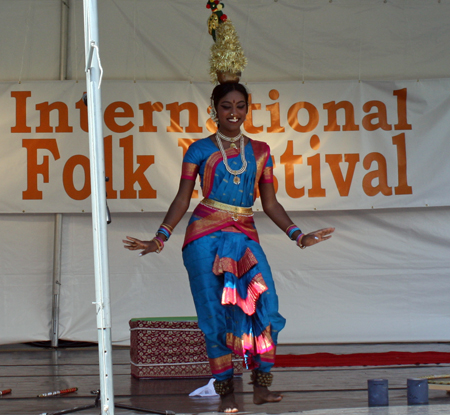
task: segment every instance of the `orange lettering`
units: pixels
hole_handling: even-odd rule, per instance
[[[311,166],[311,170],[312,188],[308,190],[308,197],[326,197],[326,191],[321,185],[320,162],[320,153],[315,155],[307,158],[307,165]]]
[[[329,165],[340,196],[344,197],[348,196],[353,178],[356,165],[360,160],[359,154],[344,154],[345,161],[348,165],[347,173],[345,179],[344,179],[342,171],[340,167],[340,163],[342,163],[342,155],[338,154],[329,154],[325,156],[325,160]]]
[[[412,126],[407,121],[407,87],[402,89],[393,91],[393,95],[397,97],[397,107],[398,123],[394,127],[395,130],[411,130]]]
[[[374,161],[378,163],[378,169],[370,172],[365,175],[362,183],[364,192],[369,196],[374,196],[381,192],[383,195],[388,196],[392,195],[392,188],[388,186],[387,181],[387,165],[385,157],[381,154],[377,152],[373,152],[375,153],[370,153],[364,158],[363,163],[363,167],[367,170],[369,169]],[[372,181],[378,178],[378,186],[372,186]]]
[[[263,132],[263,126],[261,126],[255,127],[253,123],[253,111],[261,110],[261,104],[256,104],[252,103],[252,96],[253,95],[249,94],[249,102],[248,111],[245,122],[244,123],[244,127],[245,131],[251,134],[257,134]]]
[[[149,155],[145,156],[141,155],[136,156],[136,160],[139,166],[135,171],[134,168],[133,136],[131,135],[120,139],[120,145],[124,150],[124,189],[120,191],[120,199],[137,199],[137,191],[133,188],[136,182],[140,185],[139,196],[140,199],[144,199],[148,198],[152,199],[156,198],[157,192],[152,188],[145,175],[146,170],[154,163],[154,155]]]
[[[166,109],[170,111],[170,117],[171,125],[167,128],[167,132],[184,132],[180,124],[180,111],[187,110],[189,114],[188,122],[188,126],[185,128],[185,132],[196,133],[200,133],[204,130],[198,124],[198,108],[195,104],[191,102],[187,102],[180,105],[176,102],[166,105]]]
[[[392,126],[387,122],[387,111],[386,107],[384,103],[380,101],[367,101],[363,106],[363,111],[367,113],[375,106],[378,110],[377,112],[364,116],[362,122],[363,127],[368,131],[372,131],[376,130],[380,128],[386,131],[392,130]],[[372,121],[377,120],[375,119],[379,119],[377,123],[373,123]]]
[[[26,99],[31,96],[31,91],[11,91],[11,97],[16,98],[16,125],[13,127],[11,127],[11,133],[31,133],[31,127],[26,126]]]
[[[22,193],[23,197],[23,200],[38,200],[43,198],[43,192],[38,190],[38,182],[37,178],[38,174],[42,175],[44,184],[49,182],[49,156],[47,155],[43,156],[43,162],[39,165],[37,158],[38,150],[48,150],[57,161],[60,157],[56,139],[22,139],[22,146],[27,149],[27,190]]]
[[[397,146],[397,152],[398,174],[398,185],[394,188],[396,196],[397,195],[413,194],[412,187],[408,185],[407,178],[407,163],[406,154],[405,133],[402,133],[393,137],[392,140],[393,144]]]
[[[312,188],[308,190],[308,197],[326,197],[326,190],[322,188],[321,183],[320,155],[321,154],[317,154],[307,159],[307,165],[311,166],[311,170]],[[310,147],[314,150],[318,150],[320,147],[320,138],[316,135],[312,135],[310,141]]]
[[[157,132],[157,128],[153,124],[153,114],[155,111],[160,113],[163,109],[163,105],[160,101],[153,104],[150,101],[145,103],[139,104],[139,109],[143,111],[143,125],[139,127],[139,132]]]
[[[300,198],[305,195],[305,191],[304,187],[298,188],[295,187],[294,169],[294,165],[303,163],[302,155],[293,155],[293,141],[288,139],[286,151],[280,158],[280,163],[285,166],[285,181],[286,191],[289,196],[293,198]]]
[[[134,123],[130,121],[124,125],[120,125],[116,123],[116,118],[130,118],[134,117],[134,112],[132,108],[128,103],[122,101],[118,101],[110,104],[106,109],[104,115],[104,120],[107,128],[113,132],[119,133],[123,133],[129,131],[134,125]]]
[[[319,114],[317,108],[309,102],[297,102],[290,107],[288,111],[288,122],[291,128],[298,132],[308,132],[313,130],[317,127],[319,120]],[[305,125],[301,125],[298,120],[298,114],[301,109],[306,109],[308,113],[309,119],[308,123]]]
[[[68,196],[75,200],[83,200],[90,196],[91,191],[90,178],[90,161],[86,156],[82,155],[74,155],[68,159],[64,167],[63,172],[63,185],[66,192]],[[81,166],[84,171],[84,182],[83,187],[79,190],[75,187],[73,178],[73,174],[75,169],[78,165]]]
[[[55,102],[51,104],[44,102],[36,105],[36,110],[40,111],[40,126],[36,127],[36,132],[41,133],[49,133],[53,132],[53,127],[50,126],[50,112],[54,110],[58,110],[58,125],[55,129],[55,132],[60,133],[69,133],[73,131],[73,127],[69,126],[68,121],[68,108],[66,104],[62,102]]]
[[[271,125],[267,129],[267,133],[280,133],[285,132],[285,128],[280,125],[280,105],[278,102],[270,105],[266,105],[266,111],[270,111],[270,115]],[[269,97],[273,100],[277,100],[279,97],[279,92],[274,89],[269,92]]]
[[[336,103],[335,101],[331,101],[331,102],[323,104],[323,108],[328,111],[328,124],[324,127],[324,131],[341,131],[340,127],[337,121],[337,112],[339,109],[343,109],[345,113],[345,123],[342,129],[344,131],[359,131],[359,126],[355,124],[355,119],[354,108],[352,103],[348,101],[343,101]]]

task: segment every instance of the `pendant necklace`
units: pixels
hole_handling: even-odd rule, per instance
[[[236,149],[237,147],[235,143],[236,141],[240,140],[243,135],[241,131],[237,136],[233,137],[230,137],[226,136],[218,130],[217,133],[218,136],[222,139],[226,141],[231,142],[230,148]]]
[[[247,162],[245,158],[244,137],[241,131],[236,137],[228,137],[224,135],[218,130],[216,134],[216,140],[223,158],[223,162],[225,166],[227,171],[234,176],[233,181],[234,184],[239,185],[240,183],[240,178],[237,176],[241,174],[247,169]],[[234,145],[235,146],[231,148],[236,148],[234,142],[240,139],[240,152],[242,163],[242,167],[238,170],[234,170],[230,168],[226,154],[222,143],[221,138],[232,143],[230,147]]]

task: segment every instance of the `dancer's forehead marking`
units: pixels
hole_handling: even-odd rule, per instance
[[[226,103],[230,103],[234,104],[244,102],[246,101],[242,100],[236,102],[236,101],[234,98],[232,101],[226,100],[222,102]]]

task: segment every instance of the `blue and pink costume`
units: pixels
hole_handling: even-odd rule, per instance
[[[246,171],[239,175],[240,182],[237,186],[233,181],[234,176],[226,170],[221,153],[209,137],[194,142],[186,152],[183,162],[182,179],[195,180],[199,173],[204,200],[195,208],[188,225],[183,250],[183,260],[189,275],[190,285],[198,317],[199,326],[205,335],[207,351],[213,376],[220,382],[233,376],[232,351],[244,357],[248,368],[269,372],[274,362],[278,334],[285,324],[285,319],[278,313],[278,299],[269,265],[260,244],[251,208],[258,193],[258,184],[273,181],[273,167],[268,144],[250,139],[245,148],[245,157],[248,163]],[[238,150],[229,148],[226,152],[230,168],[237,171],[242,165]]]

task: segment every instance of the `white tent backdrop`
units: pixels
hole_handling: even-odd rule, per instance
[[[449,206],[359,210],[305,210],[301,207],[291,217],[306,231],[330,225],[338,228],[333,239],[312,249],[300,251],[262,214],[258,213],[256,219],[262,243],[273,269],[283,314],[289,322],[279,338],[282,343],[383,342],[394,341],[450,341],[450,306],[447,299],[450,288],[450,210]],[[405,80],[450,77],[450,0],[223,0],[226,12],[235,25],[249,61],[242,80],[248,83],[281,81],[298,82],[346,80]],[[105,79],[190,82],[208,82],[208,53],[212,41],[206,30],[206,0],[99,0],[100,50]],[[129,343],[128,320],[134,317],[187,316],[195,314],[180,251],[187,217],[179,226],[162,254],[140,258],[122,248],[121,239],[126,235],[147,238],[155,232],[163,217],[163,213],[113,213],[113,222],[109,227],[110,273],[114,344]],[[82,17],[82,1],[36,0],[0,0],[0,82],[59,81],[62,66],[67,68],[65,79],[85,83]],[[54,214],[0,214],[0,287],[0,343],[49,340],[51,329]],[[89,214],[64,213],[63,217],[60,334],[61,339],[96,341],[95,301],[91,219]],[[68,4],[67,67],[61,60],[61,8]],[[422,138],[433,143],[431,134]],[[9,195],[1,193],[3,203]]]
[[[450,208],[416,208],[415,209],[341,212],[292,212],[292,218],[306,229],[314,229],[327,224],[335,225],[337,229],[334,239],[313,249],[300,251],[286,241],[286,236],[260,214],[255,217],[263,245],[273,269],[281,304],[281,311],[288,321],[280,342],[299,343],[421,341],[448,341],[450,334],[448,295],[450,289],[448,225],[450,221]],[[111,300],[113,316],[113,339],[116,344],[127,344],[129,340],[128,320],[135,317],[154,316],[189,316],[195,313],[180,252],[186,220],[179,227],[161,255],[141,257],[122,248],[121,238],[128,233],[142,238],[151,235],[162,220],[162,214],[115,214],[109,229]],[[5,241],[2,257],[2,343],[48,339],[51,323],[51,267],[53,231],[52,216],[42,215],[35,216],[3,215],[1,222],[1,239]],[[92,302],[95,301],[90,216],[64,214],[61,307],[61,339],[96,341],[96,323]]]

